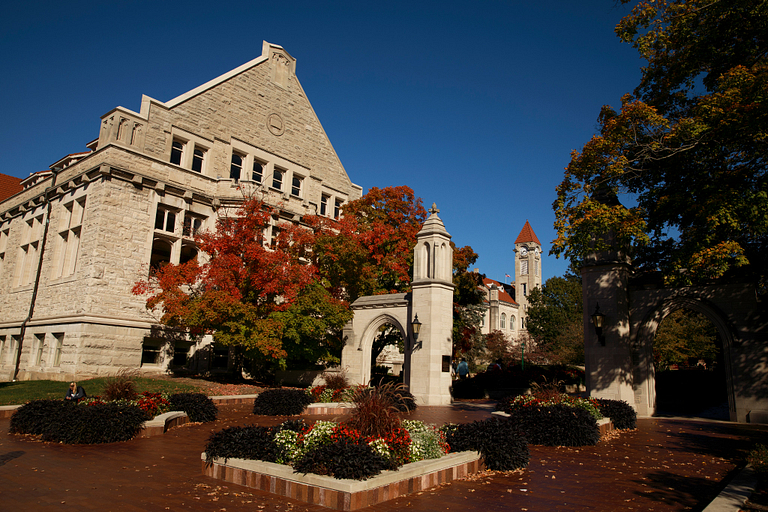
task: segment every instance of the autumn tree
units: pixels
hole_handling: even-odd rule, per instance
[[[485,346],[485,339],[481,332],[482,320],[486,310],[485,297],[481,288],[483,275],[478,272],[470,271],[469,267],[476,262],[478,256],[469,245],[461,248],[454,248],[453,257],[453,282],[454,286],[453,323],[454,358],[459,353],[465,355],[468,359],[472,359],[481,353]]]
[[[344,205],[343,216],[337,220],[324,217],[311,217],[306,220],[314,229],[311,257],[319,272],[329,284],[333,295],[351,303],[361,296],[409,292],[413,273],[413,249],[416,243],[416,237],[428,215],[421,201],[407,185],[397,187],[371,188],[365,196]],[[479,257],[469,246],[458,248],[452,243],[453,250],[454,318],[454,340],[463,347],[483,346],[479,328],[483,311],[483,295],[478,290],[481,275],[467,270]],[[388,343],[402,345],[401,333],[390,329],[379,334],[374,341],[373,361]]]
[[[551,277],[539,288],[535,288],[528,294],[527,329],[539,351],[548,353],[554,362],[573,364],[584,364],[583,314],[581,278],[569,273],[562,277]]]
[[[413,248],[419,231],[427,216],[421,199],[415,197],[413,190],[405,186],[382,188],[373,187],[362,198],[345,204],[342,218],[335,219],[319,216],[308,217],[307,221],[314,230],[311,257],[320,274],[327,280],[334,296],[351,303],[361,296],[404,292],[410,289],[413,266]]]
[[[653,342],[654,364],[657,371],[667,370],[672,363],[687,363],[692,359],[696,360],[701,359],[716,360],[720,349],[717,344],[718,336],[715,326],[702,314],[683,309],[678,309],[667,316],[660,324]]]
[[[619,110],[604,106],[598,118],[599,132],[578,152],[573,153],[555,202],[557,238],[551,252],[570,258],[575,267],[592,251],[628,248],[638,268],[661,269],[669,283],[682,284],[711,279],[737,271],[763,283],[768,262],[768,179],[766,172],[768,134],[768,3],[749,0],[642,0],[615,28],[620,39],[634,46],[647,62],[635,92],[624,96]]]
[[[146,304],[149,310],[159,312],[161,324],[186,330],[192,335],[212,334],[216,345],[235,347],[251,360],[285,367],[288,361],[305,360],[313,361],[328,355],[341,344],[340,330],[352,316],[346,304],[332,296],[325,288],[315,266],[305,262],[295,241],[306,237],[306,230],[297,226],[285,225],[268,247],[263,236],[275,212],[258,198],[246,198],[239,208],[220,214],[216,222],[216,230],[197,233],[194,239],[200,251],[206,255],[203,263],[195,259],[180,265],[167,264],[152,273],[149,278],[138,282],[133,289],[135,294],[148,296]]]

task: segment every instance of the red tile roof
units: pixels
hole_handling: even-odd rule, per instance
[[[515,244],[522,243],[534,242],[539,245],[543,245],[541,243],[532,229],[527,219],[526,222],[515,242]]]
[[[509,286],[514,289],[514,285],[505,285],[498,281],[493,280],[488,278],[483,278],[483,283],[486,287],[490,289],[491,285],[496,285],[498,289],[498,295],[500,301],[512,304],[517,304],[515,300],[505,291],[505,287]]]
[[[0,202],[16,194],[16,193],[21,192],[23,188],[21,184],[22,179],[10,176],[4,174],[0,174]]]

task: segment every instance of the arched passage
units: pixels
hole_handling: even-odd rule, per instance
[[[662,321],[674,312],[683,309],[692,311],[701,314],[716,328],[721,345],[722,369],[730,416],[735,417],[735,400],[731,356],[734,339],[731,327],[728,324],[723,313],[717,306],[699,298],[691,297],[672,297],[664,300],[647,314],[638,331],[637,341],[638,349],[645,356],[639,359],[645,362],[644,368],[636,368],[636,375],[635,384],[643,386],[647,400],[648,409],[655,411],[658,405],[656,371],[654,364],[654,342]],[[638,376],[646,378],[637,379]]]

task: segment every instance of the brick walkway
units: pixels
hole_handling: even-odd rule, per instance
[[[639,428],[600,442],[597,446],[577,448],[531,447],[531,461],[527,469],[521,472],[485,474],[413,496],[403,497],[365,510],[377,511],[413,510],[418,511],[526,511],[580,510],[599,511],[630,510],[655,511],[700,510],[720,492],[725,481],[754,442],[768,443],[768,428],[752,425],[665,419],[639,420]],[[173,510],[208,511],[324,511],[328,510],[201,476],[200,454],[210,434],[228,426],[256,423],[277,424],[282,420],[251,415],[251,405],[220,406],[220,419],[214,423],[180,426],[161,436],[108,445],[76,446],[41,443],[19,436],[8,435],[9,419],[0,420],[0,510],[46,510],[150,511]],[[439,424],[449,421],[459,423],[490,417],[490,410],[458,403],[455,407],[420,407],[412,417]]]

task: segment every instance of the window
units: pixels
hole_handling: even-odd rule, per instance
[[[179,264],[183,264],[197,258],[198,251],[195,245],[189,243],[185,243],[181,248],[179,260]]]
[[[150,273],[153,273],[160,269],[165,264],[170,263],[171,259],[172,245],[168,240],[162,239],[155,239],[153,242],[150,264]]]
[[[69,276],[75,273],[81,237],[81,231],[86,200],[85,196],[81,199],[65,204],[59,224],[59,235],[58,244],[54,259],[53,276],[55,278]]]
[[[144,366],[148,365],[153,366],[159,365],[161,361],[161,354],[162,342],[159,340],[145,338],[142,347],[142,354],[141,365]]]
[[[53,364],[54,367],[59,367],[61,362],[61,356],[63,345],[64,337],[64,333],[54,333],[53,335],[56,341],[55,349],[54,353]]]
[[[229,349],[226,347],[218,347],[214,346],[212,351],[211,368],[214,369],[226,369],[228,365]]]
[[[38,253],[42,236],[43,227],[42,225],[44,216],[42,214],[27,220],[23,228],[22,242],[20,246],[18,263],[16,273],[16,280],[17,286],[24,286],[32,283],[36,273],[38,261]]]
[[[520,276],[521,275],[528,275],[528,260],[526,259],[522,259],[524,260],[520,260],[521,266]]]
[[[2,365],[4,361],[5,352],[6,344],[6,337],[4,336],[0,336],[0,365]]]
[[[194,142],[194,136],[190,135],[189,138],[184,138],[174,137],[171,146],[170,163],[183,167],[188,168],[196,172],[200,173],[204,172],[207,152],[207,146]]]
[[[502,312],[500,319],[500,327],[501,329],[505,329],[506,327],[506,315],[503,313]]]
[[[515,316],[510,316],[510,329],[512,330],[515,328],[515,324],[516,320]]]
[[[181,367],[186,366],[189,359],[189,353],[191,344],[183,342],[176,342],[174,348],[173,358],[171,363],[173,367]]]
[[[20,335],[11,335],[11,341],[9,349],[8,359],[8,363],[12,364],[16,364],[16,359],[18,355],[17,353],[20,345]]]
[[[9,234],[9,229],[0,229],[0,278],[2,275],[5,259]]]
[[[252,180],[256,183],[261,183],[263,180],[264,165],[258,161],[254,160],[252,170]]]
[[[44,349],[45,339],[45,334],[35,334],[36,344],[36,349],[34,355],[34,359],[33,366],[40,366],[42,362],[42,358]]]
[[[185,211],[185,213],[183,224],[183,228],[182,232],[183,236],[194,237],[198,232],[201,229],[204,219],[203,217],[196,216]]]
[[[273,249],[277,247],[276,246],[280,233],[282,230],[280,227],[272,225],[271,229],[271,233],[270,238],[269,247]]]
[[[275,169],[273,173],[273,177],[272,188],[274,188],[278,190],[282,190],[283,186],[283,171],[278,169]]]
[[[523,295],[526,296],[527,296],[527,284],[525,283],[522,284],[523,288]]]
[[[538,260],[534,260],[534,275],[538,276],[539,274],[539,262]]]
[[[342,202],[340,199],[336,199],[335,201],[333,218],[335,219],[339,219],[341,214],[341,210]]]
[[[292,179],[291,196],[301,197],[301,194],[303,178],[294,174]]]
[[[194,172],[202,173],[204,166],[206,151],[201,148],[196,147],[193,152],[192,166],[191,167]]]
[[[236,182],[240,180],[243,164],[243,155],[238,154],[233,152],[232,155],[230,171],[230,179],[232,179]]]
[[[176,212],[160,205],[158,205],[155,223],[155,229],[171,233],[175,233],[176,216]]]
[[[328,208],[329,196],[328,196],[324,194],[321,196],[320,209],[320,215],[325,216],[326,216],[328,212]]]
[[[170,162],[176,165],[182,165],[183,158],[185,146],[186,146],[185,142],[178,139],[174,139],[172,143]]]

